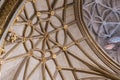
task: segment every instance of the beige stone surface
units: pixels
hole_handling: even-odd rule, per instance
[[[12,26],[8,26],[9,30],[6,36],[5,41],[5,53],[0,56],[1,60],[1,71],[0,80],[111,80],[104,77],[102,73],[95,71],[96,70],[101,70],[101,69],[95,62],[100,64],[101,65],[107,70],[114,74],[115,72],[101,61],[101,59],[95,54],[86,41],[86,39],[82,34],[80,30],[81,25],[78,25],[78,22],[75,17],[74,7],[76,3],[75,2],[77,1],[73,0],[24,0],[25,2],[24,4],[25,6],[21,12],[17,15],[14,15],[15,19],[15,22],[11,21]],[[57,1],[55,6],[51,5],[56,1]],[[109,74],[107,75],[111,75],[113,74]]]

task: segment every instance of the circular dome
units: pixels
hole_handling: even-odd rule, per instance
[[[108,54],[115,60],[116,60],[116,62],[120,63],[120,44],[118,43],[120,43],[119,39],[120,41],[120,32],[119,34],[120,28],[120,16],[119,18],[120,12],[120,7],[119,5],[120,1],[118,0],[90,0],[89,2],[86,0],[82,0],[84,1],[83,6],[83,14],[84,18],[83,16],[86,25],[89,29],[90,33],[91,31],[95,38],[95,39]],[[92,19],[92,23],[91,21]],[[100,1],[102,2],[99,2]]]

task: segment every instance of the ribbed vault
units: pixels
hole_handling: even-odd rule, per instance
[[[8,22],[4,22],[3,26],[1,26],[1,30],[3,27],[3,31],[1,39],[1,46],[0,65],[1,69],[0,70],[1,74],[0,76],[1,80],[120,80],[120,66],[116,63],[106,54],[105,53],[94,40],[89,33],[86,26],[84,24],[82,16],[82,0],[22,0],[21,2],[17,3],[20,0],[14,0],[16,8],[12,10],[9,16],[14,15],[11,17],[7,17]]]
[[[120,38],[119,40],[120,33],[119,35],[120,26],[119,22],[120,22],[119,16],[120,14],[119,9],[120,11],[119,5],[120,1],[118,0],[90,0],[91,1],[84,0],[83,5],[83,10],[85,23],[89,29],[94,35],[94,36],[97,41],[110,56],[119,63],[120,61],[120,55],[119,42]],[[111,46],[111,50],[110,48]]]

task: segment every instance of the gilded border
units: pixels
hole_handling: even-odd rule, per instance
[[[3,6],[0,11],[0,35],[2,35],[3,34],[6,27],[4,26],[10,21],[12,14],[13,14],[17,7],[18,5],[19,7],[19,5],[22,0],[6,0],[4,4],[3,5]]]

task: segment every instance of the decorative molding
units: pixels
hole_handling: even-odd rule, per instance
[[[58,80],[56,79],[59,73],[59,78],[63,79],[61,80],[66,80],[66,75],[69,75],[68,79],[72,77],[75,80],[88,80],[86,79],[94,80],[92,79],[98,80],[96,79],[105,80],[120,80],[120,65],[116,63],[113,59],[109,57],[103,49],[98,45],[89,32],[86,25],[85,24],[83,19],[82,6],[82,1],[84,0],[73,0],[73,2],[67,4],[67,0],[63,0],[64,5],[60,6],[61,7],[55,8],[56,1],[62,1],[60,0],[56,0],[52,1],[55,3],[51,4],[50,4],[49,0],[46,0],[47,5],[49,10],[46,11],[42,10],[41,11],[37,10],[35,3],[38,0],[29,0],[20,6],[14,8],[16,4],[18,4],[17,0],[8,0],[11,2],[7,2],[4,9],[2,11],[0,15],[0,20],[1,28],[6,30],[2,33],[7,32],[3,35],[0,37],[5,40],[1,42],[4,43],[3,48],[5,51],[4,54],[0,54],[0,67],[2,67],[0,71],[3,75],[2,74],[2,78],[6,77],[4,70],[5,71],[7,67],[5,64],[14,61],[20,60],[18,65],[16,66],[13,62],[12,72],[16,74],[12,75],[13,79],[9,79],[9,75],[7,80],[17,80],[21,78],[20,74],[23,75],[23,80],[27,80],[31,78],[32,75],[38,73],[34,71],[42,67],[42,70],[38,71],[42,74],[42,79],[47,80],[46,76],[50,76],[50,80]],[[69,16],[72,17],[71,14],[67,14],[67,8],[68,8],[71,7],[73,8],[68,9],[68,13],[71,13],[73,10],[73,18],[74,20],[66,22],[68,21]],[[19,25],[24,28],[21,32],[24,35],[18,35],[19,26],[16,26],[16,24]],[[32,6],[34,14],[33,13],[31,17],[27,12],[27,11]],[[31,64],[30,61],[31,57],[32,58],[35,64],[32,69],[31,71],[31,66],[29,70],[28,69]],[[10,32],[14,33],[10,41],[5,39],[11,37],[7,35]],[[42,14],[47,14],[48,18],[41,18]],[[62,15],[58,15],[57,12],[61,10],[63,10],[63,11]],[[63,73],[63,71],[69,71],[71,75]],[[54,21],[55,22],[56,22],[60,23],[60,27],[55,25]],[[49,26],[47,25],[50,24],[52,28],[50,28],[51,31],[47,30]],[[44,23],[42,22],[46,22],[43,29],[43,25],[41,28],[41,23]],[[63,34],[58,35],[59,31],[63,31]],[[48,64],[49,60],[53,61],[52,64]],[[76,73],[80,73],[80,74],[84,73],[84,77],[78,74]],[[21,48],[16,49],[18,48],[16,47],[22,44]],[[56,48],[58,48],[57,52],[52,51]],[[35,33],[34,36],[30,36],[34,33],[34,31],[36,31],[36,35]],[[25,71],[22,71],[22,67],[26,66],[24,70]],[[88,77],[88,73],[89,74],[95,77]],[[11,49],[7,50],[9,45],[11,46]],[[36,22],[33,21],[34,18],[36,18]],[[38,41],[34,42],[35,39],[38,39]],[[53,18],[53,22],[49,19]],[[51,35],[55,33],[55,37]],[[50,55],[45,53],[48,51]],[[12,21],[10,21],[12,16],[13,17]],[[55,21],[54,18],[52,17],[57,17]],[[12,24],[12,27],[7,25]],[[18,11],[17,14],[13,12]],[[26,38],[26,32],[28,36]],[[62,38],[63,42],[60,42]],[[29,41],[29,46],[27,42],[27,41]],[[43,44],[37,44],[41,42]],[[17,52],[13,52],[14,49]],[[24,51],[24,54],[20,52]],[[39,51],[36,54],[35,51]],[[25,7],[26,3],[28,5]],[[26,31],[29,29],[31,31]],[[53,71],[52,73],[53,69],[54,67],[54,73]],[[28,70],[29,71],[30,74],[28,74]],[[25,72],[23,73],[21,74],[21,72]],[[48,74],[46,75],[46,71]],[[66,66],[62,66],[65,65],[66,63]],[[5,29],[8,28],[8,30]],[[39,47],[36,46],[39,45]],[[4,65],[4,67],[1,66]],[[19,5],[21,4],[20,2]],[[11,13],[11,18],[10,16]],[[47,45],[47,50],[46,48]]]
[[[15,11],[18,5],[19,7],[19,3],[20,4],[22,0],[6,0],[4,4],[3,5],[3,6],[0,11],[0,28],[2,31],[3,33],[5,28],[5,23],[9,22],[9,21],[11,18],[12,14],[14,14],[14,9]]]

